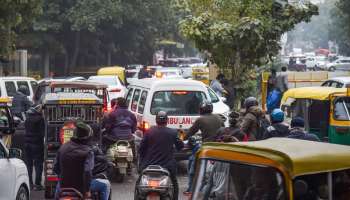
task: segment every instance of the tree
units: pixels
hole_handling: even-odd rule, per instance
[[[234,82],[239,85],[245,81],[252,69],[269,61],[273,56],[277,54],[280,48],[279,42],[282,34],[290,30],[297,24],[301,22],[310,20],[311,16],[317,14],[318,10],[316,6],[310,3],[300,4],[292,4],[285,0],[281,0],[277,1],[271,0],[258,1],[254,0],[179,0],[178,4],[187,15],[180,23],[180,28],[185,37],[193,41],[198,49],[206,53],[211,61],[223,69],[228,68],[231,72],[231,77]]]
[[[22,30],[26,28],[31,24],[33,20],[41,11],[41,1],[39,0],[22,1],[14,0],[0,0],[0,45],[0,57],[5,57],[9,55],[15,48],[15,44],[16,34],[17,31]]]
[[[350,23],[349,25],[350,17],[350,2],[346,0],[338,0],[336,3],[336,7],[333,9],[332,14],[332,25],[330,28],[330,37],[335,41],[336,41],[339,46],[339,52],[345,55],[350,56]]]

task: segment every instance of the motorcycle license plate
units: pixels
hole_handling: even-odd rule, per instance
[[[146,199],[147,200],[160,200],[160,196],[157,194],[149,194]]]

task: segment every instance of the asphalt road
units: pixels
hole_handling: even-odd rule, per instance
[[[138,176],[134,169],[134,173],[130,176],[127,176],[123,183],[112,183],[112,199],[115,200],[133,200],[134,198],[134,191],[135,183],[138,177]],[[183,195],[183,190],[184,192],[187,187],[187,183],[188,183],[187,179],[186,170],[186,162],[181,162],[180,164],[179,162],[178,176],[179,188],[180,186],[179,199],[182,200],[187,200],[188,198]],[[32,191],[31,194],[31,200],[40,200],[44,199],[44,192],[42,191]]]

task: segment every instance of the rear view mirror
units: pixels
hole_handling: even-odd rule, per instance
[[[294,197],[298,198],[303,196],[307,194],[308,188],[308,186],[306,182],[302,180],[296,180],[293,185],[294,189]]]
[[[223,101],[225,104],[227,101],[228,100],[224,97],[220,97],[221,101]]]
[[[10,150],[9,148],[9,158],[16,158],[21,159],[22,157],[22,151],[19,149],[15,148],[11,148]]]

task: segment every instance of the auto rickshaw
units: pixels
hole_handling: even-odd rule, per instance
[[[0,98],[0,139],[2,139],[6,147],[9,148],[11,147],[12,140],[12,135],[15,131],[15,124],[13,116],[11,113],[10,107],[11,105],[11,100],[8,98]]]
[[[105,67],[101,68],[97,71],[97,75],[100,76],[113,75],[117,75],[120,79],[121,80],[126,84],[126,81],[125,68],[118,66],[114,66],[110,67]]]
[[[90,125],[94,131],[93,137],[93,141],[97,144],[101,145],[101,128],[100,126],[103,115],[103,104],[100,98],[93,94],[89,93],[66,93],[48,93],[43,96],[43,110],[45,121],[44,167],[45,198],[52,198],[54,195],[57,182],[59,179],[53,171],[54,162],[58,150],[62,144],[70,140],[73,135],[75,127],[74,120],[80,120]]]
[[[35,104],[40,104],[43,96],[44,95],[48,93],[69,92],[73,92],[90,93],[94,94],[101,99],[102,99],[103,103],[103,108],[105,112],[109,110],[110,108],[110,103],[109,105],[110,100],[109,95],[107,90],[108,86],[104,84],[87,81],[44,81],[39,84],[37,89],[34,95],[33,99]]]
[[[350,88],[313,87],[305,87],[303,88],[296,88],[286,91],[283,96],[281,103],[281,107],[289,111],[293,117],[298,116],[304,118],[305,122],[305,127],[308,132],[315,134],[323,141],[329,141],[330,143],[350,145],[350,117],[349,113],[350,109]]]
[[[209,68],[207,67],[193,67],[192,70],[192,76],[193,80],[197,80],[202,82],[207,85],[209,85]]]
[[[348,146],[326,143],[285,138],[271,138],[271,139],[253,142],[221,143],[208,143],[204,144],[197,154],[197,166],[191,200],[217,200],[221,199],[238,200],[249,200],[253,199],[266,200],[298,200],[313,199],[342,200],[349,199],[350,195],[350,149]]]

